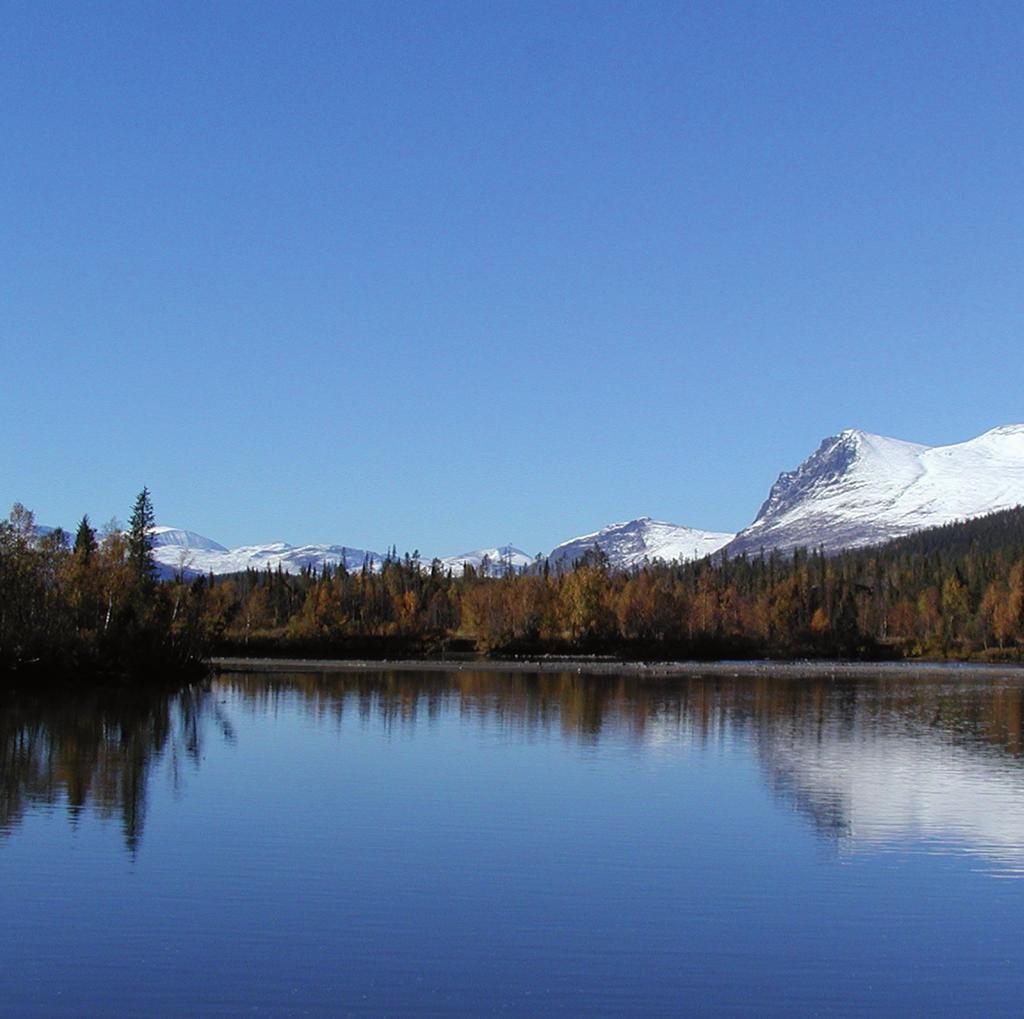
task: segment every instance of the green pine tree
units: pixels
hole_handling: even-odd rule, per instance
[[[88,515],[84,515],[78,526],[74,544],[74,554],[77,559],[84,564],[88,563],[97,548],[96,533],[89,523]]]
[[[136,499],[129,522],[127,537],[128,562],[134,579],[141,585],[146,586],[154,582],[158,573],[153,553],[154,544],[153,533],[155,518],[151,497],[148,488],[144,487]]]

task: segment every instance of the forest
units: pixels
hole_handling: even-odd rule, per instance
[[[152,555],[152,503],[146,489],[137,498],[128,527],[98,536],[84,517],[73,540],[58,531],[40,536],[30,512],[17,504],[0,528],[0,667],[5,675],[163,675],[198,668],[210,655],[374,657],[462,654],[490,655],[597,654],[634,659],[793,658],[1019,660],[1024,646],[1024,509],[1018,508],[916,534],[881,546],[829,555],[815,549],[732,558],[721,554],[693,563],[650,563],[628,571],[614,570],[596,550],[562,571],[540,564],[529,571],[492,578],[469,569],[459,575],[411,557],[389,556],[379,568],[308,570],[300,574],[250,571],[230,576],[158,579]]]
[[[6,521],[0,522],[0,678],[8,686],[111,680],[174,681],[204,673],[209,649],[207,581],[160,580],[153,554],[153,507],[149,491],[144,488],[135,502],[127,529],[111,526],[99,535],[84,515],[73,538],[59,529],[42,534],[31,512],[16,503]]]
[[[552,653],[603,654],[633,658],[972,658],[1015,661],[1024,645],[1024,508],[919,533],[878,547],[830,555],[812,549],[734,558],[719,554],[694,563],[652,563],[627,571],[615,570],[595,551],[561,572],[541,567],[500,577],[480,576],[470,568],[461,577],[407,558],[390,557],[380,570],[327,570],[296,575],[251,572],[217,580],[210,588],[209,622],[215,645],[224,652],[256,654],[295,653],[371,654],[375,647],[426,654],[460,650],[496,655]]]

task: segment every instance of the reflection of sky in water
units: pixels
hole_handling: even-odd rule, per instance
[[[454,711],[487,732],[515,739],[557,736],[581,748],[601,746],[603,754],[626,751],[667,762],[684,754],[755,752],[765,780],[777,798],[813,821],[816,830],[843,854],[891,850],[974,855],[999,877],[1024,876],[1024,764],[1020,757],[1022,683],[1012,679],[952,684],[946,679],[893,678],[890,673],[882,683],[874,680],[708,680],[675,681],[651,687],[575,678],[546,679],[537,684],[509,677],[456,677],[451,685],[422,696],[367,687],[361,694],[343,689],[336,696],[299,698],[305,712],[321,720],[357,710],[364,723],[411,731]]]
[[[202,744],[236,742],[239,720],[295,716],[340,735],[352,724],[400,742],[456,723],[513,743],[555,739],[578,749],[669,762],[681,755],[745,755],[752,751],[775,798],[812,820],[816,830],[843,854],[892,849],[976,855],[1000,876],[1024,875],[1024,773],[1020,744],[1024,683],[1004,678],[988,683],[891,678],[880,680],[697,679],[646,684],[623,679],[459,673],[448,675],[391,674],[351,676],[225,677],[207,691],[132,699],[123,713],[64,707],[36,716],[3,715],[4,770],[0,791],[0,834],[15,830],[26,809],[66,805],[73,817],[90,808],[103,818],[120,816],[130,845],[140,836],[152,770],[161,765],[178,797],[185,796],[187,771],[201,769]]]
[[[1022,989],[1024,883],[990,880],[1023,872],[1021,684],[886,680],[699,679],[667,682],[462,673],[449,675],[235,676],[183,695],[100,699],[0,712],[0,912],[12,919],[0,933],[0,1000],[15,1014],[475,1014],[501,1012],[518,1015],[936,1013],[1016,1014]]]

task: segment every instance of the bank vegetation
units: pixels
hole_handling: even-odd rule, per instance
[[[465,652],[485,655],[600,654],[638,660],[752,658],[934,659],[1019,660],[1024,649],[1024,508],[931,530],[878,547],[830,555],[814,549],[731,558],[724,553],[693,563],[648,563],[628,571],[613,569],[597,550],[563,570],[540,563],[525,572],[493,576],[468,568],[460,574],[406,555],[356,569],[326,568],[294,574],[264,569],[221,578],[181,575],[160,579],[153,556],[151,499],[145,488],[137,499],[127,529],[111,527],[99,536],[84,517],[73,539],[59,531],[41,535],[30,512],[17,504],[0,528],[0,672],[8,681],[39,677],[155,677],[193,672],[212,654],[264,657],[411,657]]]

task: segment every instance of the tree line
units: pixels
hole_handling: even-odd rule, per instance
[[[597,549],[564,569],[542,563],[524,572],[492,577],[468,567],[463,574],[392,553],[380,564],[303,570],[302,574],[252,570],[227,577],[158,577],[153,555],[151,497],[145,488],[136,500],[127,529],[111,528],[99,536],[84,516],[73,540],[59,531],[41,536],[30,512],[17,504],[0,528],[0,670],[5,675],[167,675],[197,667],[209,654],[379,656],[470,652],[494,655],[601,654],[639,658],[944,658],[1019,659],[1024,648],[1024,508],[918,533],[882,546],[829,555],[818,549],[731,558],[723,552],[691,564],[653,562],[628,570],[615,570]]]
[[[379,569],[326,568],[297,574],[249,571],[212,584],[209,626],[215,644],[224,651],[263,653],[290,650],[341,654],[403,649],[419,653],[464,650],[493,654],[602,653],[640,657],[837,657],[867,659],[910,657],[1016,659],[1024,646],[1024,508],[923,532],[879,547],[828,555],[817,549],[730,558],[724,552],[694,563],[651,563],[629,570],[615,570],[596,549],[564,570],[542,566],[493,578],[468,568],[459,576],[434,563],[390,556]]]

